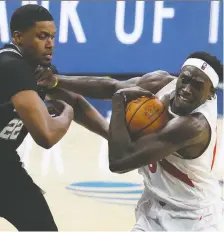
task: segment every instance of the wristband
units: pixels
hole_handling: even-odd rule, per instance
[[[52,88],[55,88],[58,84],[58,78],[56,78],[56,80]]]

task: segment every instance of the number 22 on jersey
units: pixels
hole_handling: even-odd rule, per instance
[[[0,133],[0,138],[7,140],[16,140],[23,126],[23,122],[19,119],[13,119],[13,121],[12,119],[4,129],[3,127],[3,129]]]

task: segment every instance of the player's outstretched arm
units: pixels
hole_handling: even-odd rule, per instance
[[[112,102],[112,115],[110,124],[108,144],[109,146],[109,165],[111,172],[122,173],[127,172],[160,160],[178,150],[193,144],[198,144],[202,142],[206,133],[202,133],[206,130],[210,129],[206,120],[203,116],[199,119],[193,116],[179,117],[170,120],[164,128],[157,133],[149,134],[133,142],[126,127],[125,116],[125,112],[124,99],[122,94],[114,94]]]
[[[138,86],[155,93],[172,80],[168,77],[168,73],[160,71],[156,71],[158,72],[154,72],[146,74],[141,77],[136,77],[129,79],[125,81],[118,81],[118,80],[106,77],[76,76],[64,76],[54,75],[58,82],[57,86],[82,95],[89,97],[101,99],[111,99],[113,95],[116,91],[120,89],[133,87]]]
[[[74,121],[83,126],[89,130],[105,138],[106,139],[108,139],[108,136],[109,124],[103,117],[86,99],[80,95],[67,91],[66,90],[57,88],[50,91],[49,97],[55,99],[60,99],[66,102],[73,107],[74,111]]]
[[[61,108],[62,113],[58,117],[52,118],[49,114],[45,105],[42,100],[35,91],[31,90],[24,90],[26,91],[21,91],[14,95],[11,99],[13,105],[18,114],[29,132],[36,143],[42,147],[48,149],[58,142],[65,134],[67,131],[74,116],[73,110],[69,105],[61,101],[56,104]]]
[[[141,87],[155,93],[168,83],[173,79],[167,72],[163,71],[157,71],[146,74],[141,77],[136,77],[129,79],[125,81],[120,81],[107,77],[83,76],[65,76],[53,74],[48,70],[43,71],[39,71],[40,74],[37,73],[38,85],[43,87],[52,88],[60,88],[68,90],[88,97],[102,99],[111,99],[113,94],[120,89],[132,87],[137,86]]]

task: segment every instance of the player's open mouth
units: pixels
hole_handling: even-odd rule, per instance
[[[189,103],[191,103],[191,101],[190,100],[186,98],[181,95],[178,95],[178,98],[182,101]]]
[[[52,60],[52,53],[48,54],[43,55],[49,60]]]

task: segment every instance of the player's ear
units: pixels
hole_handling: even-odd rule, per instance
[[[22,43],[22,33],[18,31],[14,31],[12,35],[12,42],[18,45],[21,45]]]
[[[210,93],[208,97],[208,100],[213,100],[211,99],[215,96],[217,89],[213,87],[211,87]]]

